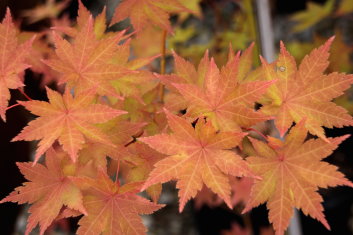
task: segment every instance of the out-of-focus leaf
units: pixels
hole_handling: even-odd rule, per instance
[[[314,25],[329,15],[332,11],[334,6],[335,0],[329,0],[323,5],[317,3],[311,2],[307,2],[307,9],[303,11],[301,11],[295,14],[291,17],[292,20],[297,22],[297,25],[293,28],[293,32],[299,32],[304,30]]]

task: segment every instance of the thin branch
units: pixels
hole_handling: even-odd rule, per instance
[[[166,66],[166,42],[167,32],[168,31],[164,30],[162,35],[161,52],[160,69],[160,74],[165,74]],[[158,92],[159,101],[162,103],[164,102],[164,85],[160,83],[159,85]]]

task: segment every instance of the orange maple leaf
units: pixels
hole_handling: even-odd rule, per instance
[[[126,18],[130,18],[131,23],[136,31],[139,31],[147,25],[154,25],[158,26],[163,29],[171,32],[172,30],[169,20],[169,13],[174,12],[190,12],[190,10],[186,8],[177,0],[123,0],[118,6],[115,11],[111,23],[111,25],[123,20]]]
[[[249,127],[257,123],[271,118],[255,111],[254,104],[274,81],[241,82],[247,74],[239,66],[242,62],[239,52],[235,57],[229,60],[226,66],[225,65],[220,72],[213,59],[209,60],[206,54],[199,66],[198,73],[191,69],[191,65],[176,57],[177,67],[178,73],[182,76],[184,81],[188,81],[194,77],[198,78],[197,85],[180,83],[172,83],[188,103],[187,114],[193,117],[205,116],[209,117],[215,127],[222,130],[229,131],[241,131],[241,127]],[[186,74],[190,71],[189,75]]]
[[[17,202],[20,204],[28,203],[32,204],[29,210],[30,214],[25,234],[29,234],[39,223],[40,227],[40,235],[44,234],[45,230],[49,227],[59,214],[62,208],[69,208],[81,213],[87,214],[86,210],[83,205],[83,197],[79,188],[70,180],[68,172],[65,172],[65,167],[63,159],[64,155],[58,155],[54,149],[49,149],[46,155],[46,166],[39,164],[34,165],[30,162],[17,164],[21,172],[29,182],[25,182],[22,186],[16,188],[15,191],[0,201],[0,203],[9,202]]]
[[[232,206],[230,198],[231,188],[229,183],[228,174],[236,176],[253,176],[246,163],[242,158],[233,151],[229,150],[237,146],[246,133],[224,132],[217,132],[210,122],[205,122],[203,118],[198,120],[194,129],[191,124],[182,118],[172,114],[166,111],[168,122],[173,134],[162,134],[138,139],[160,152],[170,156],[156,163],[155,168],[150,174],[143,187],[144,190],[151,185],[158,183],[163,183],[177,178],[177,187],[179,191],[180,204],[179,209],[180,213],[189,199],[195,197],[197,192],[201,190],[204,184],[221,197],[231,209]]]
[[[331,73],[327,75],[323,74],[329,64],[328,59],[329,55],[328,51],[334,38],[332,37],[322,46],[314,50],[303,59],[298,69],[295,60],[286,49],[283,43],[281,43],[281,50],[279,58],[275,63],[269,64],[263,60],[262,71],[266,79],[279,79],[276,83],[269,88],[266,95],[267,99],[262,102],[263,106],[261,110],[264,114],[276,116],[275,124],[282,137],[293,123],[297,123],[304,118],[306,118],[305,126],[311,134],[326,139],[323,126],[330,128],[337,127],[341,127],[353,124],[352,118],[345,109],[330,102],[334,98],[342,95],[344,90],[348,89],[353,82],[353,76],[339,73]]]
[[[253,178],[247,177],[237,178],[239,177],[229,177],[231,188],[232,195],[231,198],[232,205],[235,206],[240,203],[244,205],[247,201],[249,197],[253,183]],[[223,203],[223,200],[221,199],[206,187],[203,187],[202,189],[197,195],[194,200],[194,204],[196,209],[200,209],[204,204],[211,208],[219,206]]]
[[[115,89],[111,83],[112,80],[117,79],[130,72],[120,65],[112,63],[112,59],[122,48],[128,46],[124,44],[120,45],[117,44],[123,39],[124,31],[99,40],[97,39],[93,29],[93,20],[91,15],[88,20],[82,28],[75,36],[72,44],[55,33],[54,34],[54,38],[57,58],[45,61],[44,62],[61,74],[60,83],[65,83],[71,88],[75,88],[75,92],[81,92],[95,87],[99,95],[106,95],[113,96],[120,98]]]
[[[40,5],[32,9],[22,11],[21,14],[22,16],[27,18],[29,23],[32,24],[44,19],[49,18],[56,18],[69,4],[71,0],[66,0],[56,3],[55,0],[48,0],[42,5]]]
[[[153,165],[165,157],[165,155],[158,152],[148,146],[148,145],[139,142],[128,146],[129,151],[132,157],[127,159],[130,164],[126,165],[129,167],[127,173],[125,174],[125,178],[128,182],[143,181],[147,179],[149,174],[153,169]],[[162,184],[156,184],[149,187],[146,191],[153,201],[157,202],[159,198],[162,191]]]
[[[92,124],[105,122],[127,112],[111,108],[111,107],[100,104],[93,104],[92,102],[95,97],[95,92],[93,91],[78,94],[73,97],[67,88],[63,96],[57,92],[47,88],[47,94],[50,102],[36,101],[18,102],[34,114],[40,117],[30,122],[12,141],[24,140],[28,141],[35,140],[40,140],[38,148],[35,157],[35,163],[41,156],[57,139],[64,149],[69,154],[74,162],[77,158],[77,152],[82,148],[85,141],[85,137],[94,141],[109,145],[114,145],[106,134]]]
[[[17,27],[13,24],[11,15],[9,7],[7,9],[6,14],[3,20],[0,25],[0,92],[0,115],[3,120],[6,121],[5,113],[7,108],[10,97],[9,89],[15,89],[24,86],[22,81],[22,77],[24,70],[31,66],[24,63],[29,52],[34,38],[33,36],[31,40],[28,40],[24,43],[20,45],[18,44],[17,35]]]
[[[79,158],[81,162],[86,162],[92,161],[94,166],[98,168],[107,166],[107,161],[106,156],[119,161],[128,159],[133,155],[128,149],[125,145],[134,142],[134,136],[142,133],[142,129],[145,125],[145,123],[134,123],[127,121],[121,120],[124,119],[119,117],[111,120],[105,123],[97,125],[103,133],[107,135],[109,139],[114,145],[108,145],[97,142],[91,141],[86,143],[84,148],[79,152]]]
[[[115,181],[114,183],[103,170],[100,170],[96,179],[86,177],[76,178],[73,179],[78,186],[82,187],[84,195],[84,205],[87,210],[88,214],[82,217],[79,222],[80,227],[77,232],[78,235],[89,234],[101,234],[134,235],[141,235],[146,234],[146,229],[142,222],[139,214],[150,214],[164,206],[152,202],[135,194],[140,191],[141,186],[141,182],[130,183],[120,186]]]
[[[353,187],[353,183],[347,180],[342,173],[338,172],[336,167],[320,160],[331,154],[338,146],[342,141],[349,137],[349,135],[335,138],[328,138],[329,143],[319,138],[305,141],[307,134],[303,120],[294,127],[286,137],[284,142],[274,138],[269,138],[269,145],[256,139],[250,139],[257,153],[258,157],[249,157],[246,159],[255,173],[261,176],[263,180],[255,182],[251,192],[250,197],[244,212],[248,211],[262,203],[267,202],[267,207],[269,210],[269,219],[278,235],[283,234],[286,229],[293,214],[294,207],[302,210],[304,214],[308,215],[320,221],[329,230],[329,226],[323,213],[323,208],[321,204],[323,200],[321,196],[317,193],[318,187],[327,188],[328,186],[345,185]]]

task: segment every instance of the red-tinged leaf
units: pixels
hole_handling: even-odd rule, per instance
[[[6,14],[3,20],[0,25],[0,92],[0,115],[3,121],[7,121],[5,115],[8,104],[10,97],[10,93],[9,89],[16,89],[23,86],[22,77],[24,70],[29,67],[25,62],[31,48],[32,43],[34,39],[28,40],[24,43],[19,45],[17,38],[17,30],[15,25],[13,24],[11,15],[9,7],[7,9]]]
[[[250,193],[253,183],[253,178],[245,177],[240,178],[234,177],[229,177],[230,179],[230,184],[232,189],[232,193],[231,200],[233,206],[235,206],[239,204],[245,205],[249,197]],[[194,200],[194,204],[196,209],[201,209],[201,207],[205,204],[209,207],[213,208],[222,205],[223,201],[223,200],[206,187],[204,186],[200,192],[197,195]]]
[[[88,214],[83,204],[81,191],[73,183],[69,178],[65,171],[65,161],[63,155],[59,155],[51,148],[46,155],[46,166],[39,164],[33,166],[31,162],[25,163],[17,163],[18,166],[21,172],[29,182],[26,182],[5,198],[0,201],[0,203],[7,202],[16,202],[20,204],[28,203],[32,204],[29,210],[30,214],[25,234],[29,234],[39,223],[40,229],[40,235],[44,234],[45,231],[57,217],[64,206],[72,210],[75,210],[77,214]]]
[[[249,127],[259,122],[270,119],[270,117],[256,112],[253,107],[255,103],[274,81],[260,81],[241,83],[248,70],[239,70],[239,63],[246,63],[248,51],[244,56],[240,57],[240,52],[225,65],[220,72],[213,59],[209,60],[207,54],[201,61],[197,72],[199,76],[193,75],[195,71],[190,69],[191,74],[187,75],[186,69],[192,67],[188,63],[177,57],[175,60],[178,68],[177,75],[184,77],[171,84],[175,87],[188,103],[187,114],[195,118],[201,116],[209,117],[215,127],[222,130],[229,131],[241,131],[241,127]],[[195,80],[189,81],[192,78],[187,76],[191,76]],[[199,79],[196,82],[195,77]],[[183,71],[179,67],[184,69]]]
[[[353,187],[353,183],[346,179],[343,174],[337,171],[336,167],[320,160],[330,155],[338,146],[342,141],[349,137],[348,135],[335,138],[328,138],[328,142],[319,138],[305,141],[307,134],[305,126],[305,121],[303,120],[293,127],[283,142],[274,138],[270,138],[268,145],[256,139],[250,139],[258,156],[247,158],[252,170],[257,174],[262,177],[262,181],[256,181],[252,189],[249,200],[245,209],[245,212],[258,205],[267,202],[267,207],[269,210],[269,218],[274,227],[276,234],[280,235],[284,233],[288,226],[294,208],[301,209],[304,213],[320,221],[329,230],[329,226],[323,213],[322,198],[317,192],[319,186],[325,188],[340,185],[345,185]]]
[[[84,189],[84,205],[87,210],[87,214],[82,217],[79,222],[80,227],[77,231],[77,235],[98,234],[141,235],[146,234],[146,229],[142,222],[139,214],[150,214],[164,206],[152,202],[136,194],[139,190],[141,186],[141,183],[132,183],[121,186],[111,180],[107,174],[101,170],[98,175],[97,179],[87,178],[74,178],[75,183]]]
[[[189,10],[182,5],[178,0],[123,0],[118,6],[115,10],[111,23],[111,25],[121,21],[127,18],[130,18],[131,23],[136,31],[139,31],[145,27],[150,24],[156,25],[165,30],[171,32],[172,30],[169,20],[169,12],[180,12],[184,11],[189,12]]]
[[[117,52],[122,47],[129,47],[125,44],[119,45],[118,44],[123,38],[124,31],[98,40],[94,32],[92,16],[88,20],[75,36],[72,44],[55,33],[54,34],[54,38],[57,58],[45,61],[46,64],[61,74],[60,81],[62,83],[66,83],[71,88],[75,88],[75,92],[82,92],[94,88],[96,89],[99,95],[106,95],[119,98],[121,97],[115,90],[111,82],[129,73],[129,70],[117,64],[113,64],[112,61]]]
[[[349,126],[353,124],[352,118],[347,111],[331,102],[332,99],[342,95],[344,90],[348,89],[353,82],[353,76],[339,73],[323,74],[328,65],[329,49],[334,37],[332,37],[323,45],[317,49],[315,49],[308,55],[304,58],[298,70],[294,59],[281,43],[281,52],[277,61],[272,64],[267,64],[264,60],[262,70],[267,80],[271,79],[278,78],[277,82],[269,88],[266,94],[267,100],[262,101],[263,106],[261,110],[264,114],[276,116],[275,123],[282,137],[294,122],[298,123],[302,118],[306,118],[305,127],[312,134],[324,139],[326,138],[323,127],[329,127],[327,128]]]
[[[255,45],[253,42],[241,55],[238,68],[238,80],[241,81],[245,80],[245,79],[249,73],[253,65],[253,50]]]
[[[155,168],[151,173],[143,187],[144,190],[151,185],[158,183],[163,183],[175,179],[177,180],[177,187],[179,191],[180,205],[179,210],[182,211],[187,201],[196,196],[197,192],[201,190],[204,184],[223,199],[231,208],[230,195],[230,187],[227,175],[242,176],[254,176],[243,159],[234,152],[230,150],[239,144],[244,135],[243,133],[225,132],[217,133],[210,122],[206,122],[202,119],[199,119],[194,130],[191,124],[182,118],[172,114],[166,111],[169,125],[174,134],[168,135],[163,134],[147,137],[140,138],[138,139],[160,152],[170,156],[156,163]]]
[[[79,160],[85,162],[93,161],[94,166],[99,169],[99,168],[107,166],[107,161],[106,157],[108,156],[113,159],[120,161],[129,160],[134,154],[130,153],[125,145],[132,142],[134,136],[139,136],[142,132],[142,128],[146,125],[143,123],[132,123],[127,121],[123,121],[122,118],[116,118],[112,120],[102,124],[98,125],[103,132],[107,135],[109,139],[115,146],[108,145],[96,142],[90,142],[86,143],[85,147],[79,152]]]
[[[151,148],[147,145],[142,143],[137,143],[128,146],[129,152],[133,157],[125,159],[130,163],[128,171],[125,175],[125,179],[129,182],[144,181],[148,178],[149,173],[153,170],[153,165],[157,162],[165,157],[165,155],[158,152]],[[157,202],[161,193],[162,189],[162,184],[153,185],[146,190],[149,195],[154,202]]]
[[[76,160],[78,151],[82,148],[86,138],[108,145],[113,145],[109,138],[99,129],[92,124],[105,122],[127,112],[114,109],[107,106],[92,103],[94,96],[94,91],[79,94],[74,97],[71,96],[67,90],[63,96],[56,92],[47,88],[49,102],[39,101],[20,102],[24,106],[34,114],[40,116],[36,119],[30,122],[12,141],[25,140],[40,140],[34,161],[37,162],[42,154],[51,147],[55,140],[59,140],[59,142],[74,161]]]

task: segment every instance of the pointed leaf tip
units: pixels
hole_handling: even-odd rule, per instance
[[[8,6],[6,9],[6,13],[4,18],[2,22],[11,22],[12,21],[12,17],[10,8]]]

